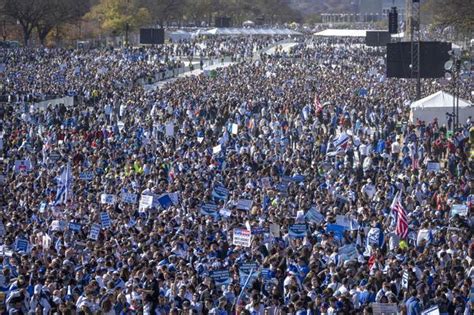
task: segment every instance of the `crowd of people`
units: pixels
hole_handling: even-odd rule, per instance
[[[215,75],[203,74],[178,79],[155,90],[147,90],[135,80],[146,72],[160,71],[159,63],[148,63],[154,48],[131,52],[127,50],[26,50],[3,51],[5,90],[9,101],[0,105],[2,174],[0,180],[1,223],[0,294],[4,314],[370,314],[420,314],[424,310],[436,307],[440,314],[472,314],[474,307],[472,296],[474,245],[472,236],[473,180],[469,163],[468,120],[454,131],[436,121],[409,122],[409,104],[416,94],[411,81],[385,78],[384,53],[346,39],[340,42],[313,39],[272,55],[260,54],[256,58],[219,69]],[[72,92],[80,98],[73,106],[58,105],[39,111],[28,95],[65,95]],[[249,41],[231,41],[231,50],[256,53]],[[425,80],[422,89],[426,95],[441,88],[438,80]],[[462,91],[464,99],[472,97],[467,89]]]

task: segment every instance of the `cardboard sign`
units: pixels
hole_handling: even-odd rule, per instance
[[[138,195],[136,194],[123,192],[121,195],[121,198],[122,202],[129,204],[136,204],[138,199]]]
[[[91,227],[90,232],[88,238],[96,241],[98,240],[101,228],[98,224],[93,224]]]
[[[239,199],[236,206],[237,209],[242,210],[249,211],[251,209],[253,202],[252,200],[244,199]]]
[[[213,279],[215,282],[216,286],[228,285],[231,281],[229,270],[225,269],[221,269],[223,270],[218,270],[210,271],[209,275],[211,279]]]
[[[294,225],[290,225],[288,229],[289,236],[293,238],[304,238],[307,234],[307,228],[306,224],[292,224]]]
[[[245,229],[239,228],[234,228],[233,231],[233,245],[245,247],[250,247],[251,245],[251,237],[252,239],[251,231]]]
[[[111,205],[115,204],[116,200],[116,199],[115,195],[111,194],[107,194],[103,193],[102,195],[101,193],[101,204],[107,204]]]

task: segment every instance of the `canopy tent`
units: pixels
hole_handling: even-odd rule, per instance
[[[271,36],[280,35],[302,35],[301,33],[289,29],[255,28],[215,28],[203,31],[199,29],[199,33],[194,33],[197,35],[220,36],[230,36],[253,35]]]
[[[177,30],[177,31],[170,32],[166,32],[166,37],[170,39],[173,42],[177,42],[181,40],[187,40],[191,39],[193,35],[192,33],[181,30]]]
[[[326,29],[326,30],[318,32],[313,34],[315,36],[338,37],[366,37],[366,32],[369,31],[376,31],[374,30],[368,30],[348,29]],[[399,33],[401,34],[392,34],[392,37],[403,37],[403,33]]]
[[[412,103],[410,115],[411,122],[415,122],[419,120],[427,122],[432,122],[436,117],[439,124],[447,124],[447,113],[451,114],[453,111],[453,100],[454,98],[451,94],[441,91],[435,93]],[[459,122],[463,123],[467,120],[469,116],[474,116],[474,105],[465,100],[459,98]]]

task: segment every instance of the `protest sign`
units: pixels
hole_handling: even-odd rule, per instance
[[[135,204],[137,203],[138,195],[136,194],[123,192],[121,195],[121,198],[122,202],[129,204]]]
[[[61,220],[53,220],[50,227],[51,231],[64,231],[66,228],[66,222],[65,222]]]
[[[68,229],[74,232],[80,232],[82,228],[82,225],[78,223],[74,222],[69,222],[68,227]]]
[[[258,227],[252,227],[251,230],[251,234],[254,235],[262,235],[269,232],[269,229],[266,227],[256,226]]]
[[[324,221],[324,217],[315,207],[311,207],[307,212],[305,215],[305,220],[308,222],[316,223],[318,224]]]
[[[79,179],[85,181],[89,181],[93,180],[94,176],[94,172],[90,171],[84,171],[79,174]]]
[[[226,208],[224,208],[220,210],[219,213],[222,217],[227,218],[229,218],[231,215],[232,214],[230,210]]]
[[[28,160],[17,160],[16,159],[14,168],[15,172],[19,173],[24,172],[28,172],[32,170],[33,168],[31,162]]]
[[[356,220],[344,215],[337,215],[336,218],[336,224],[339,225],[343,226],[348,230],[358,230],[359,228],[359,224]]]
[[[227,200],[229,193],[228,189],[223,186],[219,185],[215,185],[212,192],[212,197],[217,200],[223,200],[223,201]]]
[[[218,145],[213,147],[213,151],[212,149],[213,154],[219,154],[221,152],[222,148],[220,144]]]
[[[108,213],[106,212],[101,212],[100,215],[101,224],[102,228],[107,229],[111,227],[112,226],[111,219]]]
[[[240,284],[243,288],[248,278],[248,281],[247,286],[251,286],[255,280],[256,279],[258,278],[260,273],[259,273],[257,264],[253,262],[243,263],[239,268],[239,272]]]
[[[373,315],[397,315],[398,313],[398,309],[396,304],[390,303],[371,303]]]
[[[451,206],[451,210],[450,214],[452,218],[453,216],[457,215],[462,216],[466,216],[468,215],[469,209],[467,206],[468,205],[460,204],[454,204]]]
[[[422,311],[421,314],[422,315],[440,315],[439,307],[436,305],[434,305],[429,308]]]
[[[98,240],[101,228],[98,224],[93,224],[91,227],[90,232],[88,238],[96,241]]]
[[[168,122],[165,127],[165,133],[167,137],[174,137],[174,123],[172,122]]]
[[[356,260],[358,256],[358,254],[357,249],[355,244],[350,244],[340,247],[338,252],[340,257],[343,261]]]
[[[292,224],[294,225],[290,225],[288,229],[289,236],[293,238],[303,238],[306,236],[307,232],[307,228],[306,224]]]
[[[140,198],[139,205],[139,211],[143,211],[152,207],[154,197],[150,195],[146,195],[142,194]]]
[[[441,167],[439,162],[428,162],[427,165],[427,169],[426,167],[427,172],[435,172],[435,173],[440,171]]]
[[[249,211],[251,209],[253,202],[252,200],[244,199],[239,199],[236,206],[237,209],[242,210]]]
[[[251,245],[251,231],[249,231],[245,229],[238,228],[234,228],[233,231],[233,245],[246,247],[250,247]]]
[[[103,193],[102,195],[101,193],[101,200],[100,198],[101,204],[107,204],[111,205],[115,204],[116,199],[115,195],[111,194],[107,194]]]
[[[271,188],[271,182],[270,177],[262,177],[260,181],[263,188],[267,189]]]
[[[329,233],[333,233],[335,238],[342,239],[346,230],[346,227],[340,225],[334,224],[328,224],[326,227],[326,232]]]
[[[218,213],[217,212],[217,205],[213,204],[203,204],[201,207],[200,212],[201,214],[216,217]]]
[[[409,279],[409,274],[407,270],[405,270],[402,276],[402,281],[401,285],[403,287],[401,288],[408,289]]]
[[[22,238],[18,238],[15,243],[15,251],[19,252],[23,252],[26,253],[28,249],[29,244],[28,240]]]
[[[221,269],[223,270],[218,270],[210,271],[209,275],[211,279],[213,279],[215,282],[216,286],[228,285],[231,281],[229,270],[225,269]]]
[[[279,238],[280,236],[280,225],[275,223],[271,223],[273,224],[270,224],[270,235],[276,238]]]
[[[169,194],[163,194],[157,199],[160,206],[164,209],[166,209],[173,205],[173,203]]]
[[[233,122],[231,129],[231,131],[233,135],[237,135],[238,133],[238,125],[234,123]]]

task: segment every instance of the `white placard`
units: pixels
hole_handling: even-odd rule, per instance
[[[149,195],[141,195],[139,203],[139,210],[142,211],[151,208],[153,204],[153,196]]]
[[[213,148],[213,154],[217,154],[221,152],[222,149],[220,144],[214,147]]]
[[[280,225],[275,223],[271,223],[273,224],[270,224],[270,235],[276,238],[279,238],[280,236]]]
[[[251,245],[251,240],[252,236],[251,235],[251,231],[244,229],[236,228],[234,229],[233,230],[233,245],[245,247],[250,247]]]
[[[238,125],[234,123],[232,125],[231,131],[233,135],[237,135],[238,133]]]
[[[373,303],[371,304],[372,306],[373,314],[376,315],[397,315],[398,313],[398,309],[396,304],[388,303]]]
[[[107,204],[111,205],[115,204],[116,200],[116,199],[115,195],[111,194],[107,194],[103,193],[102,195],[101,193],[101,204]]]
[[[88,238],[93,240],[97,241],[100,233],[101,228],[100,225],[96,224],[93,224],[91,227],[91,229]]]
[[[421,312],[421,315],[440,315],[439,309],[440,308],[436,305],[433,306]],[[471,313],[472,315],[472,312]]]

